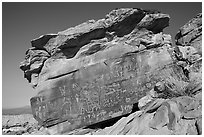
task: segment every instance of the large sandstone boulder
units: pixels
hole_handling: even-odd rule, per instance
[[[185,52],[185,45],[179,46],[173,46],[170,35],[163,34],[162,30],[169,25],[169,15],[158,12],[139,9],[116,9],[107,14],[105,19],[96,20],[90,20],[77,26],[55,34],[47,34],[31,41],[32,47],[27,51],[25,60],[21,63],[20,67],[24,72],[25,76],[35,89],[37,93],[36,97],[31,98],[31,103],[33,114],[40,124],[46,127],[58,129],[55,133],[59,134],[75,129],[127,114],[131,112],[134,104],[141,100],[140,108],[145,110],[140,113],[145,113],[145,118],[147,110],[146,108],[153,98],[169,99],[174,98],[192,93],[191,83],[195,83],[200,84],[201,82],[195,76],[200,78],[201,70],[199,66],[199,71],[193,70],[196,64],[189,66]],[[168,129],[173,128],[171,121],[174,110],[169,109],[168,101],[163,101],[158,107],[158,116],[153,117],[154,113],[146,117],[148,121],[151,116],[152,120],[149,125],[150,128],[157,128],[169,122]],[[194,42],[198,45],[191,45],[192,51],[192,56],[194,56],[195,52],[202,56],[199,48],[199,42]],[[147,97],[148,91],[153,91],[154,97]],[[175,38],[180,42],[184,31]],[[138,119],[140,111],[130,117]],[[158,123],[158,119],[161,114],[164,120]],[[129,134],[139,134],[140,132],[133,131]],[[200,62],[200,56],[195,61]],[[168,122],[166,117],[170,117]],[[165,134],[168,132],[160,132]],[[123,133],[121,128],[120,133]],[[182,55],[178,56],[180,52]],[[192,88],[197,91],[195,87]],[[118,127],[124,127],[120,125]]]

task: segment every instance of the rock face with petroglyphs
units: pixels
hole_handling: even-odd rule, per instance
[[[202,15],[201,13],[181,28],[176,36],[176,46],[171,40],[171,36],[162,32],[164,28],[169,25],[169,15],[154,11],[126,8],[111,11],[105,18],[97,21],[91,20],[56,34],[47,34],[31,41],[32,48],[28,49],[25,60],[21,63],[20,67],[24,72],[25,77],[37,92],[36,96],[30,99],[34,118],[43,126],[50,129],[51,134],[60,134],[67,133],[76,129],[82,128],[118,117],[130,114],[136,103],[139,110],[126,117],[121,119],[112,126],[99,131],[89,131],[90,134],[170,134],[185,134],[186,132],[179,129],[178,123],[178,119],[183,117],[187,110],[186,109],[192,110],[186,103],[191,103],[195,101],[192,107],[198,107],[194,113],[201,112],[200,102],[193,98],[195,94],[201,94],[201,71],[202,53],[201,49],[202,23],[201,21]],[[202,121],[200,113],[198,113],[194,121],[189,123],[193,134],[200,134],[202,130],[198,131],[196,130],[202,126],[194,126]],[[142,126],[137,125],[144,120],[148,121]],[[181,121],[180,125],[185,124],[188,118]],[[189,125],[187,124],[183,130],[187,130]],[[189,116],[194,116],[194,114],[187,114]],[[157,132],[150,130],[157,130]]]

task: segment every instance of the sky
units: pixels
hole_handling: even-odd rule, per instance
[[[160,3],[156,2],[152,3],[149,2],[141,3],[136,2],[132,3],[122,2],[124,3],[98,3],[100,2],[92,3],[88,2],[84,3],[80,2],[74,3],[66,2],[68,3],[34,3],[29,2],[25,3],[3,2],[2,5],[2,108],[15,108],[30,105],[30,98],[37,94],[28,82],[24,77],[23,71],[20,70],[19,67],[20,62],[24,60],[26,50],[31,47],[30,41],[44,34],[51,33],[55,33],[77,25],[82,23],[88,20],[93,19],[97,20],[105,17],[105,15],[115,8],[132,8],[153,9],[157,9],[163,13],[166,13],[170,15],[170,26],[164,29],[164,33],[169,34],[174,38],[176,34],[180,27],[181,27],[191,19],[197,15],[197,14],[202,12],[202,2],[189,3],[185,2],[186,3],[165,3],[167,2]]]

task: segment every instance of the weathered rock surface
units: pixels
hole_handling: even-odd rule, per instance
[[[171,36],[167,34],[163,34],[162,30],[169,25],[169,15],[158,12],[139,9],[125,9],[119,9],[111,11],[106,17],[97,21],[91,20],[77,26],[55,34],[47,34],[31,41],[32,47],[26,53],[25,61],[22,62],[20,67],[24,72],[25,76],[35,89],[38,94],[30,100],[34,117],[37,119],[40,125],[44,126],[47,134],[202,134],[202,129],[201,99],[198,94],[201,94],[202,53],[201,49],[202,23],[202,14],[200,14],[181,28],[176,36],[176,46],[171,42]],[[130,113],[135,103],[137,103],[140,110],[135,112],[128,116],[122,118],[112,126],[100,130],[94,129],[73,130]]]
[[[38,130],[38,123],[33,117],[33,115],[29,114],[24,114],[22,115],[3,115],[2,118],[2,134],[9,135],[18,135],[25,134],[25,133],[29,134],[33,132]]]
[[[188,78],[189,78],[190,83],[191,84],[187,87],[191,89],[189,90],[200,91],[197,89],[200,89],[201,91],[202,85],[202,15],[201,13],[199,14],[187,23],[182,27],[180,29],[175,38],[176,39],[177,49],[176,51],[178,60],[180,60],[181,63],[182,61],[181,65],[184,69]]]

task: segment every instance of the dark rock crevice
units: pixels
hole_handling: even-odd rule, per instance
[[[111,119],[96,123],[97,124],[88,125],[90,126],[85,127],[85,129],[103,129],[107,127],[111,127],[112,126],[120,120],[121,118],[126,117],[127,117],[132,114],[136,112],[136,111],[140,111],[139,106],[138,108],[138,103],[139,102],[133,104],[133,106],[132,111],[130,113],[120,116],[112,118]],[[130,122],[134,120],[133,119],[131,120],[126,124],[130,123],[132,123]]]
[[[164,17],[166,18],[159,19],[155,19],[151,25],[146,28],[156,34],[157,33],[161,32],[162,31],[164,30],[162,29],[170,25],[168,24],[169,20],[169,17]]]
[[[196,120],[195,125],[198,135],[202,135],[202,117],[198,120]]]
[[[58,75],[54,77],[50,77],[46,80],[50,80],[59,78],[67,75],[72,74],[78,71],[78,69],[76,70],[70,71],[70,72],[59,75]]]
[[[36,39],[31,40],[31,43],[32,47],[35,47],[39,49],[44,49],[45,44],[52,38],[56,37],[58,35],[56,34],[45,34],[47,35],[43,35]]]
[[[98,29],[96,30],[95,30],[86,34],[82,35],[79,37],[75,39],[66,41],[62,45],[57,48],[61,49],[57,52],[53,54],[56,54],[61,52],[64,53],[61,55],[64,55],[67,59],[72,58],[76,55],[80,48],[87,44],[91,42],[91,40],[95,40],[104,38],[106,33],[107,32],[103,29]],[[54,56],[56,55],[52,55]]]

